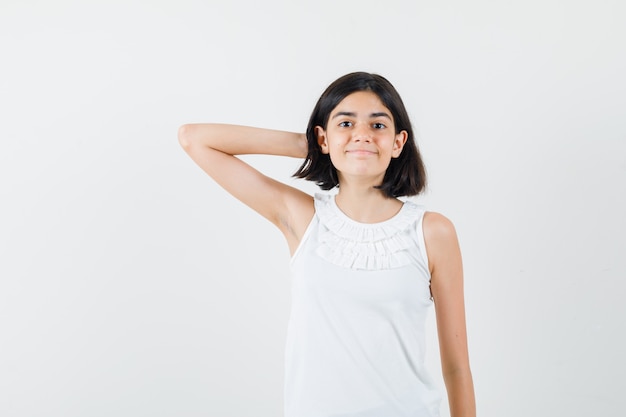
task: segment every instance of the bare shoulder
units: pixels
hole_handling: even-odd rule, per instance
[[[460,250],[456,230],[452,221],[440,213],[434,212],[426,212],[424,216],[423,225],[424,238],[431,271],[431,274],[435,269],[439,269],[443,266],[450,265],[450,262],[460,258]]]
[[[452,239],[456,240],[456,230],[451,220],[440,213],[434,212],[427,212],[424,215],[423,228],[426,241],[436,241]]]

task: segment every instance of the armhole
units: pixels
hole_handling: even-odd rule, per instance
[[[425,266],[428,277],[430,282],[431,277],[430,270],[429,261],[424,234],[423,226],[424,220],[425,214],[426,216],[426,211],[424,210],[421,215],[416,227],[419,247],[420,252],[424,261]]]
[[[313,214],[313,215],[296,249],[290,259],[290,265],[293,264],[293,263],[300,252],[302,247],[308,238],[313,228],[313,223],[315,222],[317,214],[315,210]]]

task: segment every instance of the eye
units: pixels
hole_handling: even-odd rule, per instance
[[[352,126],[352,122],[348,121],[344,121],[340,122],[338,126],[341,127],[350,127]]]
[[[386,128],[386,125],[380,122],[377,122],[373,124],[374,129],[382,129]]]

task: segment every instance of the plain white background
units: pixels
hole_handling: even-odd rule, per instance
[[[288,250],[279,231],[214,185],[180,149],[176,137],[178,125],[191,122],[226,122],[302,132],[318,95],[334,78],[356,69],[385,75],[399,90],[413,120],[430,175],[430,189],[417,201],[450,217],[456,225],[464,253],[468,325],[479,415],[483,417],[617,416],[626,408],[624,389],[626,241],[626,26],[626,7],[622,1],[305,1],[3,1],[0,5],[0,405],[1,416],[245,416],[282,416],[283,347],[289,308]],[[266,157],[247,157],[263,172],[312,192],[315,186],[289,178],[301,161]],[[436,341],[432,339],[428,362],[438,376]]]

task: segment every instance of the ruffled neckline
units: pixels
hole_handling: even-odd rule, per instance
[[[402,207],[392,218],[376,223],[363,223],[353,220],[340,210],[335,201],[335,195],[327,194],[315,194],[315,206],[316,214],[320,222],[319,246],[316,251],[319,256],[328,261],[339,266],[353,269],[374,270],[395,268],[404,266],[412,261],[408,250],[414,243],[411,238],[411,234],[405,232],[415,224],[423,211],[419,206],[410,201],[405,201]]]

